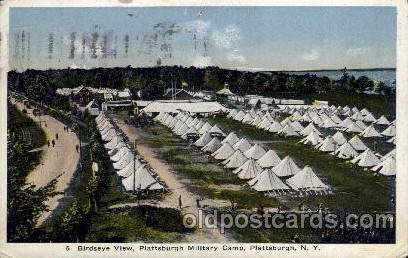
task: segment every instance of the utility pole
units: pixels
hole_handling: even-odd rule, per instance
[[[136,168],[136,156],[134,152],[134,157],[133,163],[134,161],[133,170],[133,194],[135,194],[136,188],[136,180],[135,178],[136,174],[135,176]],[[136,150],[136,138],[134,141],[134,151]]]

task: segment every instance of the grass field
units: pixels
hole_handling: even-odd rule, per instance
[[[335,195],[296,199],[291,200],[290,203],[294,204],[304,200],[305,205],[310,205],[314,206],[322,202],[328,208],[338,209],[345,208],[360,211],[391,211],[390,202],[391,195],[394,191],[395,183],[395,179],[382,176],[376,176],[371,172],[365,171],[359,167],[341,160],[302,144],[298,144],[299,138],[283,138],[276,135],[254,127],[250,125],[243,124],[234,120],[219,117],[206,119],[212,124],[216,124],[227,132],[232,131],[236,132],[239,136],[254,140],[268,142],[261,144],[267,149],[272,149],[276,151],[281,158],[290,155],[300,167],[307,165],[311,166],[320,178],[333,187],[336,193]]]
[[[194,146],[190,146],[187,142],[177,137],[168,129],[158,124],[143,129],[144,135],[143,142],[156,149],[160,157],[173,167],[175,172],[191,181],[187,186],[191,191],[207,198],[213,198],[236,202],[239,208],[251,209],[262,206],[267,207],[277,207],[279,204],[277,200],[272,198],[267,198],[262,194],[252,190],[245,186],[245,182],[236,177],[231,171],[225,169],[216,163],[216,161]],[[230,187],[231,185],[243,188]],[[223,185],[228,185],[225,187],[219,187]]]

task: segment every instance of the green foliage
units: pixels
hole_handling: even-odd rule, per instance
[[[40,154],[28,152],[32,149],[32,142],[27,142],[27,138],[21,137],[20,130],[31,132],[35,135],[45,133],[36,124],[30,124],[31,120],[22,113],[18,113],[15,107],[9,107],[9,122],[7,148],[8,153],[7,158],[8,165],[7,170],[7,189],[8,193],[7,210],[7,240],[10,242],[29,242],[33,239],[36,225],[40,216],[43,212],[48,211],[48,206],[45,204],[48,199],[56,195],[55,188],[58,179],[53,180],[43,187],[37,188],[33,185],[25,182],[26,177],[40,161]],[[20,125],[14,124],[18,121]],[[27,127],[28,122],[31,126]],[[15,121],[13,118],[17,118]]]

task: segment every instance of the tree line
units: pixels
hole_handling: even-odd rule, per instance
[[[8,88],[21,91],[29,97],[46,102],[59,102],[64,100],[55,95],[55,89],[65,87],[72,88],[81,85],[99,88],[104,87],[118,89],[129,88],[135,97],[139,91],[143,99],[156,99],[161,97],[166,89],[175,85],[180,89],[183,81],[189,85],[185,89],[193,91],[202,90],[210,90],[215,91],[223,88],[226,83],[233,92],[240,95],[249,94],[259,94],[270,96],[281,93],[295,92],[301,94],[335,92],[351,94],[359,94],[368,89],[386,95],[396,94],[382,82],[376,82],[365,76],[356,78],[343,70],[343,75],[338,81],[327,77],[321,77],[311,74],[298,75],[281,72],[250,72],[224,69],[217,67],[198,68],[194,67],[164,66],[145,68],[137,68],[129,67],[83,69],[66,69],[41,71],[37,70],[27,70],[23,72],[10,71],[8,75]]]

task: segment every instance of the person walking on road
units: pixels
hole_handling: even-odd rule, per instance
[[[178,203],[180,210],[182,207],[182,203],[181,194],[178,199]]]
[[[78,154],[79,152],[79,145],[77,143],[75,147],[77,152]]]
[[[48,147],[50,147],[50,141],[48,139],[47,142]]]
[[[55,140],[53,138],[52,142],[52,146],[55,147]]]
[[[58,134],[57,132],[55,136],[56,140],[58,140]]]

